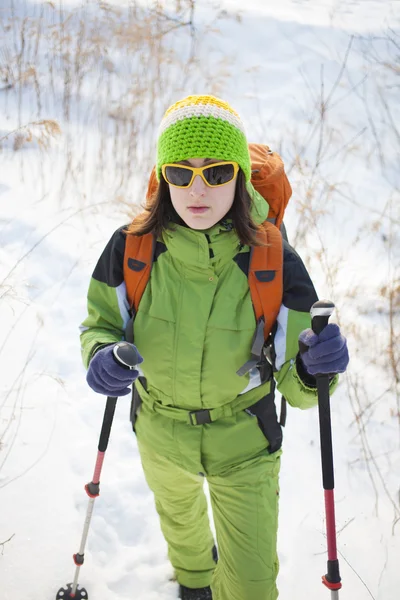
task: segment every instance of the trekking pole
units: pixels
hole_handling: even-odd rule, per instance
[[[327,574],[322,577],[322,582],[331,592],[331,600],[339,600],[339,590],[342,586],[337,555],[335,515],[334,494],[334,476],[331,420],[329,386],[329,374],[316,374],[318,400],[321,454],[322,473],[325,501],[326,524],[328,557],[327,566]],[[330,301],[322,300],[313,304],[310,312],[312,321],[312,330],[318,335],[325,327],[336,306]]]
[[[108,443],[116,405],[117,397],[109,397],[107,399],[99,441],[98,448],[98,452],[92,481],[84,486],[89,499],[79,551],[73,555],[73,559],[76,566],[73,583],[68,583],[65,588],[60,588],[56,596],[56,600],[67,600],[71,599],[80,600],[88,600],[88,594],[85,588],[78,586],[78,580],[80,569],[84,562],[84,553],[95,500],[99,496],[100,478],[103,463]],[[114,359],[121,365],[127,369],[133,370],[138,361],[138,355],[134,347],[130,344],[126,342],[119,342],[114,346],[113,353]]]

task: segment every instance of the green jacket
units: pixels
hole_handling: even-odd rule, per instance
[[[235,372],[249,359],[256,323],[247,278],[249,247],[242,247],[229,221],[223,220],[207,230],[200,231],[176,224],[174,231],[166,231],[158,242],[150,279],[142,298],[134,323],[134,342],[145,361],[139,366],[146,381],[146,389],[137,381],[139,394],[150,401],[189,410],[221,407],[242,396],[248,407],[268,392],[270,383],[262,383],[258,368],[241,378]],[[316,404],[317,400],[313,378],[302,372],[300,376],[301,365],[297,359],[299,333],[310,326],[309,309],[317,299],[313,285],[301,260],[295,251],[285,241],[283,274],[284,284],[283,299],[273,337],[272,356],[277,388],[293,407],[307,408]],[[88,295],[88,315],[80,327],[83,359],[86,368],[97,346],[124,340],[124,330],[130,315],[123,275],[123,260],[126,235],[121,227],[113,235],[100,258],[91,279]],[[258,224],[267,218],[268,204],[253,188],[249,188],[253,198],[252,216]]]

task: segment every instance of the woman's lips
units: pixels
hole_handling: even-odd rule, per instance
[[[189,211],[193,213],[194,214],[200,214],[205,212],[210,208],[206,206],[202,206],[198,207],[192,206],[193,207],[188,207]]]

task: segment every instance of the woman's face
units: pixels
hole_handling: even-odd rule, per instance
[[[226,215],[233,203],[235,193],[236,181],[236,177],[228,183],[219,187],[211,187],[207,186],[201,177],[196,175],[191,186],[186,188],[179,188],[169,185],[171,200],[174,208],[183,221],[192,229],[201,230],[210,228]],[[223,161],[216,159],[193,158],[177,163],[187,166],[200,167]]]

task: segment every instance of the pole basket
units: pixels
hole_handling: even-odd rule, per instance
[[[88,594],[85,588],[83,588],[78,585],[76,591],[74,595],[72,595],[72,583],[68,583],[65,588],[60,588],[57,593],[56,600],[88,600]]]

